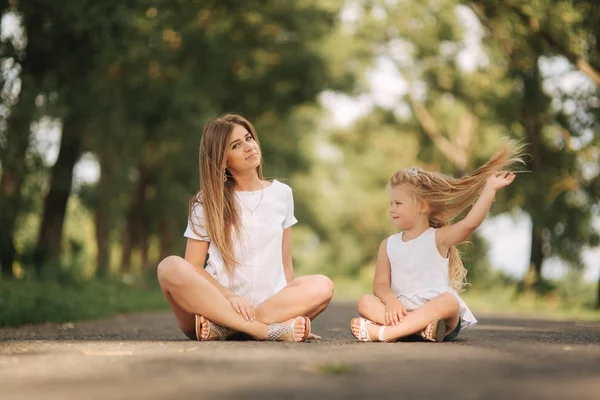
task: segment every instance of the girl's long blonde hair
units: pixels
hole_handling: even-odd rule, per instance
[[[472,173],[459,178],[455,178],[438,172],[425,171],[419,168],[415,168],[399,170],[389,179],[388,188],[392,188],[405,184],[409,184],[415,195],[417,201],[425,201],[429,208],[429,226],[437,229],[450,224],[454,219],[460,215],[476,201],[484,187],[489,176],[502,171],[506,171],[516,164],[523,164],[522,154],[523,146],[511,140],[505,140],[501,149],[492,156],[487,162]],[[457,291],[462,291],[467,284],[466,279],[467,271],[462,262],[457,246],[451,246],[449,253],[449,270],[450,286]]]
[[[217,248],[224,262],[227,271],[232,274],[237,263],[233,245],[234,235],[240,239],[241,224],[240,215],[235,199],[235,181],[226,168],[227,155],[229,147],[230,136],[236,125],[244,127],[252,136],[260,147],[255,129],[251,123],[243,117],[236,114],[226,114],[208,122],[204,127],[199,149],[200,189],[193,198],[189,206],[189,212],[192,229],[198,236],[202,237],[194,223],[192,216],[194,208],[197,204],[202,207],[204,214],[204,225],[210,240]],[[263,179],[262,162],[256,169],[259,179]]]

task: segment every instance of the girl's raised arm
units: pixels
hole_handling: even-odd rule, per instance
[[[494,200],[495,195],[498,190],[510,184],[514,181],[515,177],[513,173],[504,172],[499,175],[494,174],[488,178],[480,196],[464,219],[453,224],[439,228],[436,233],[436,244],[439,252],[442,256],[446,257],[450,248],[466,240],[480,225],[484,220],[489,211]]]

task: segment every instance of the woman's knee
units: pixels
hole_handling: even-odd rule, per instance
[[[313,275],[311,281],[311,291],[315,300],[320,303],[328,303],[331,299],[333,295],[334,290],[334,286],[333,282],[329,278],[324,275]]]
[[[183,274],[185,270],[185,260],[178,256],[168,256],[159,263],[157,269],[157,274],[160,285],[168,284],[172,284],[180,281]]]

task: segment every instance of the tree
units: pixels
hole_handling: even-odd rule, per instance
[[[46,77],[45,70],[37,64],[36,57],[27,55],[24,49],[23,38],[9,38],[1,43],[2,59],[7,60],[12,60],[14,71],[18,71],[20,88],[16,89],[13,84],[18,83],[16,79],[7,80],[3,82],[3,92],[8,95],[3,97],[3,107],[10,110],[6,123],[4,145],[0,150],[0,158],[2,162],[2,174],[0,182],[0,224],[2,228],[0,235],[0,259],[2,278],[12,278],[12,268],[16,255],[13,238],[17,217],[20,209],[22,185],[27,172],[26,161],[26,154],[29,144],[32,123],[38,114],[35,101],[39,88]],[[33,37],[27,43],[28,48],[43,59],[47,54],[43,41],[37,39],[42,37],[42,25],[39,15],[23,16],[23,35]],[[16,13],[15,8],[5,5],[2,10],[3,16],[8,12]],[[16,98],[12,99],[10,94],[16,92]]]
[[[475,1],[469,3],[489,32],[485,39],[488,46],[497,49],[496,54],[508,61],[508,74],[517,84],[512,103],[518,107],[506,110],[509,118],[521,111],[520,128],[529,146],[532,157],[530,167],[532,173],[523,187],[522,206],[532,218],[532,244],[530,270],[524,286],[543,290],[541,270],[544,258],[551,256],[558,256],[574,267],[581,267],[581,249],[597,241],[597,235],[590,223],[594,202],[595,183],[596,178],[585,173],[588,163],[597,163],[597,158],[585,161],[584,155],[596,148],[599,137],[597,117],[598,108],[593,99],[598,99],[598,76],[597,18],[600,8],[595,2],[581,1],[538,2],[534,5],[520,1],[503,2]],[[552,57],[564,57],[572,63],[572,69],[578,69],[597,85],[595,90],[588,89],[579,94],[558,89],[550,96],[543,87],[545,81],[540,68],[542,61]],[[577,112],[569,111],[569,103],[581,105]],[[551,107],[551,99],[561,106]]]
[[[158,231],[165,242],[160,253],[165,254],[172,241],[173,219],[184,222],[184,214],[177,212],[165,213],[164,208],[186,211],[191,187],[197,187],[197,176],[194,168],[200,131],[206,120],[226,111],[238,111],[250,118],[259,130],[264,153],[270,168],[293,170],[301,166],[301,155],[293,148],[301,132],[297,129],[282,129],[295,107],[300,104],[313,102],[317,93],[329,86],[342,86],[330,74],[317,45],[335,27],[334,20],[340,4],[332,2],[324,6],[314,4],[302,5],[272,1],[240,5],[218,2],[185,8],[159,8],[146,14],[151,16],[140,25],[140,33],[163,32],[151,52],[145,49],[121,65],[124,96],[145,100],[127,107],[129,117],[142,134],[141,149],[135,170],[137,175],[123,239],[124,247],[122,263],[127,273],[132,251],[141,250],[142,259],[146,259],[148,238]],[[139,75],[139,64],[148,66],[149,75],[135,85],[125,84],[133,74]]]
[[[71,192],[73,168],[81,154],[90,131],[88,125],[95,112],[95,99],[102,95],[104,89],[102,75],[106,71],[108,64],[116,55],[119,49],[119,38],[125,29],[129,16],[128,11],[133,2],[124,3],[120,8],[111,4],[88,1],[73,3],[65,2],[62,6],[41,0],[20,4],[20,10],[26,19],[31,16],[37,17],[44,29],[38,36],[28,34],[28,41],[43,41],[47,57],[39,58],[40,54],[28,46],[26,50],[28,57],[35,58],[37,67],[46,70],[49,82],[44,88],[45,93],[57,93],[58,103],[54,111],[56,116],[62,119],[62,131],[59,155],[51,173],[49,190],[45,198],[42,222],[39,233],[35,259],[36,268],[39,272],[46,263],[59,263],[62,246],[62,234],[67,202]]]
[[[398,4],[381,1],[368,1],[356,12],[358,17],[352,24],[347,40],[352,43],[352,62],[363,65],[363,70],[383,62],[393,66],[406,86],[405,95],[400,97],[391,112],[376,108],[371,115],[359,120],[352,128],[334,130],[330,137],[321,140],[339,150],[341,167],[328,166],[327,160],[314,160],[314,172],[310,175],[309,182],[317,181],[307,195],[314,204],[311,225],[318,227],[314,233],[327,249],[327,265],[337,266],[335,270],[357,272],[357,268],[372,263],[380,240],[391,232],[387,220],[387,202],[384,189],[387,179],[397,169],[416,164],[454,174],[461,174],[473,168],[489,156],[504,132],[496,121],[494,105],[489,103],[502,101],[505,91],[496,96],[491,93],[490,77],[483,72],[466,70],[457,61],[457,56],[464,47],[462,26],[456,12],[457,3],[453,1]],[[481,247],[474,252],[468,247],[471,256],[484,269],[483,253]],[[315,200],[318,189],[328,193],[326,204]],[[339,205],[333,198],[344,204],[345,199],[352,199],[351,204]],[[498,68],[491,68],[493,74],[500,75]],[[353,215],[360,215],[361,226]],[[366,245],[368,250],[360,250]]]

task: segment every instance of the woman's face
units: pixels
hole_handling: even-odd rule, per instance
[[[252,135],[244,126],[236,124],[230,136],[227,153],[226,167],[232,174],[237,172],[241,173],[248,170],[255,169],[261,164],[261,156],[260,149],[257,142],[254,139]]]

